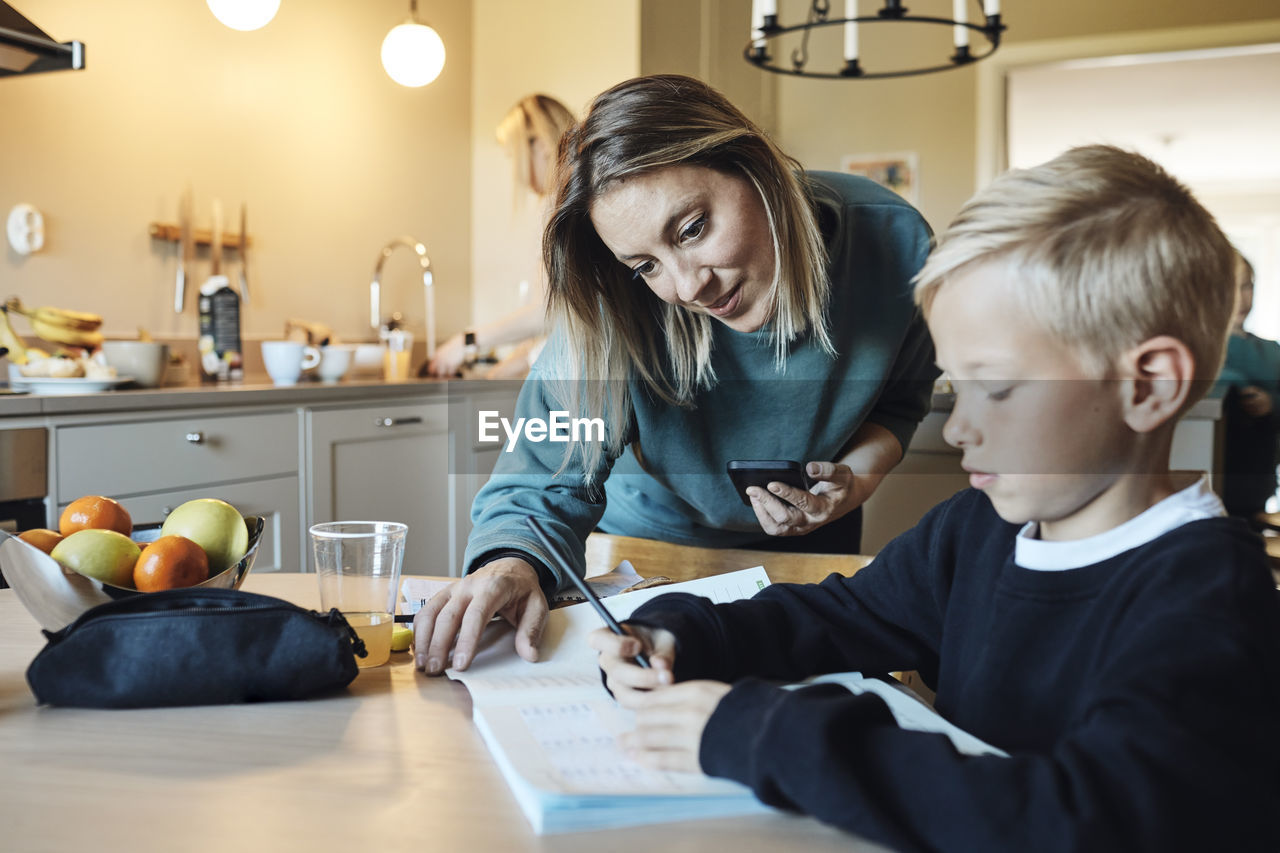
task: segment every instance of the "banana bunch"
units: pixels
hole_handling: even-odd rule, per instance
[[[7,349],[6,357],[14,364],[21,365],[28,363],[27,348],[11,326],[7,306],[0,305],[0,348]]]
[[[103,343],[104,335],[98,330],[103,322],[101,315],[46,306],[33,309],[26,308],[17,297],[10,297],[5,303],[5,309],[25,316],[36,336],[51,343],[94,350]]]

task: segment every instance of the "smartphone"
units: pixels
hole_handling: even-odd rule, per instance
[[[727,472],[745,505],[750,506],[751,501],[746,491],[749,486],[756,486],[767,490],[767,484],[771,482],[781,482],[799,489],[808,490],[813,483],[805,472],[804,467],[800,462],[789,460],[734,460],[727,463]]]

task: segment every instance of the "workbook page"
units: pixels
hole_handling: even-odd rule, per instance
[[[551,610],[540,648],[540,662],[530,664],[514,652],[514,630],[505,623],[490,623],[481,639],[481,645],[471,666],[465,671],[447,670],[448,676],[468,686],[475,707],[494,702],[515,703],[548,699],[545,691],[557,691],[558,698],[568,701],[597,697],[608,697],[601,684],[596,651],[587,644],[587,635],[605,624],[589,602]],[[605,598],[601,601],[615,618],[622,622],[647,601],[669,592],[685,592],[702,596],[719,603],[751,597],[770,583],[762,566],[665,586],[634,591]]]

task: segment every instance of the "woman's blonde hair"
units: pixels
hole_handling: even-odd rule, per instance
[[[525,96],[510,109],[496,128],[497,141],[505,147],[513,165],[517,198],[523,198],[522,190],[527,187],[541,196],[549,193],[554,182],[549,169],[545,170],[545,184],[541,185],[534,183],[533,144],[536,140],[542,143],[549,158],[555,157],[561,135],[576,122],[573,114],[561,101],[541,93]]]
[[[673,406],[691,406],[697,392],[714,384],[715,376],[711,362],[714,319],[662,301],[633,277],[600,240],[589,216],[593,202],[623,178],[671,166],[699,166],[748,179],[762,198],[774,244],[775,278],[768,297],[774,304],[769,331],[780,368],[792,341],[808,329],[820,346],[834,354],[824,317],[829,291],[825,250],[814,205],[798,162],[787,156],[749,119],[718,92],[697,79],[676,75],[656,75],[630,79],[597,96],[583,121],[562,136],[553,209],[544,235],[543,252],[549,282],[548,313],[565,346],[555,355],[561,403],[589,417],[603,417],[608,426],[605,443],[571,445],[561,470],[580,452],[588,486],[603,452],[618,453],[631,426],[628,379],[638,379],[651,397]]]
[[[1074,148],[1035,168],[1008,171],[979,192],[957,214],[916,278],[915,297],[927,314],[937,293],[951,277],[970,264],[999,258],[1010,260],[1018,270],[1019,294],[1025,308],[1054,339],[1078,352],[1083,366],[1100,376],[1107,374],[1125,350],[1154,336],[1169,335],[1183,341],[1194,355],[1197,380],[1212,380],[1221,366],[1235,304],[1235,252],[1210,214],[1183,185],[1150,159],[1112,146],[1094,145]]]

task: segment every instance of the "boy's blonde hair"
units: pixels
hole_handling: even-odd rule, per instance
[[[1200,398],[1221,367],[1235,305],[1235,252],[1213,218],[1181,183],[1148,158],[1112,146],[1094,145],[1073,148],[1041,166],[1006,172],[969,200],[945,232],[915,280],[915,298],[927,315],[936,293],[962,268],[981,261],[1008,259],[1018,271],[1022,304],[1051,336],[1079,353],[1083,367],[1104,377],[1124,351],[1159,334],[1180,339],[1193,353],[1197,385],[1187,405]]]

